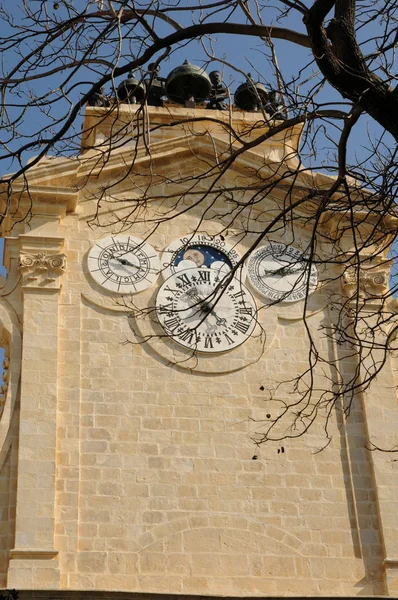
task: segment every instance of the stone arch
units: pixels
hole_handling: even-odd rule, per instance
[[[212,517],[197,515],[175,520],[155,527],[141,536],[137,541],[140,547],[137,552],[132,575],[140,577],[153,577],[170,574],[185,581],[204,576],[227,582],[233,577],[257,579],[272,579],[278,570],[285,577],[295,570],[297,563],[306,560],[306,545],[303,541],[280,528],[266,524],[260,520],[231,515],[216,515]]]
[[[15,313],[12,312],[7,302],[4,298],[0,298],[0,344],[4,349],[3,373],[0,377],[0,465],[1,463],[1,454],[6,443],[7,435],[16,403],[19,385],[21,366],[21,357],[22,345],[20,329]]]
[[[238,539],[264,538],[268,546],[268,553],[273,548],[277,552],[300,555],[305,554],[305,543],[297,537],[274,525],[268,525],[254,518],[252,519],[239,516],[227,515],[201,516],[197,515],[174,520],[154,527],[149,531],[137,538],[138,552],[144,552],[157,544],[160,540],[164,540],[176,534],[182,534],[188,537],[194,532],[196,537],[201,531],[204,537],[210,535],[214,537],[212,532],[216,531],[224,533],[229,531]],[[265,549],[261,549],[262,554]]]
[[[21,367],[21,335],[17,317],[4,298],[0,298],[0,346],[4,348],[3,372],[0,376],[0,520],[3,525],[0,532],[0,587],[6,587],[10,551],[14,546],[15,526],[17,460],[18,421],[15,409],[18,401],[20,375]]]

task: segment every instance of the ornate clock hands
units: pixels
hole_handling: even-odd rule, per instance
[[[192,288],[186,292],[186,295],[194,300],[196,305],[197,303],[199,306],[202,302],[204,300],[200,297],[198,292],[196,288]]]
[[[292,264],[294,265],[289,264],[284,266],[279,267],[273,270],[263,269],[261,275],[262,277],[267,276],[275,276],[275,275],[283,277],[283,276],[290,275],[301,272],[301,271],[305,271],[304,265],[300,264]]]
[[[301,272],[305,273],[305,266],[301,264],[295,264],[292,266],[287,266],[282,269],[281,270],[281,274],[284,275],[289,275]]]
[[[191,298],[195,300],[194,306],[197,305],[200,311],[206,314],[206,315],[210,314],[216,318],[216,326],[224,326],[228,323],[226,319],[218,316],[214,310],[211,303],[206,300],[206,299],[201,297],[196,288],[191,288],[193,289],[187,291],[187,295]]]
[[[126,259],[121,258],[113,255],[112,257],[123,265],[127,265],[133,267],[137,269],[140,269],[140,266],[135,265]]]
[[[299,249],[289,245],[274,242],[258,248],[248,259],[248,269],[249,281],[259,294],[274,302],[296,302],[302,300],[309,294],[315,291],[317,284],[317,270],[315,264],[311,264],[309,257]]]
[[[254,300],[239,278],[235,277],[230,278],[227,285],[220,287],[220,278],[216,269],[208,268],[193,268],[174,273],[169,277],[159,290],[156,301],[157,314],[160,324],[165,330],[168,335],[181,345],[199,352],[217,353],[232,350],[247,340],[252,333],[256,325],[255,313],[256,307]]]
[[[217,326],[226,326],[227,322],[228,321],[224,318],[219,317],[215,311],[213,310],[215,309],[211,309],[208,311],[204,311],[208,314],[210,314],[215,317]]]
[[[87,261],[90,274],[99,286],[118,294],[128,294],[140,292],[150,287],[155,281],[160,271],[160,262],[157,252],[145,241],[132,236],[113,235],[102,239],[91,248]]]

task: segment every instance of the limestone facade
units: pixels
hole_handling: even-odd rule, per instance
[[[193,356],[161,334],[152,308],[162,277],[149,289],[127,299],[100,288],[89,274],[86,256],[94,244],[108,235],[121,233],[120,218],[129,212],[130,233],[144,239],[151,232],[150,243],[160,252],[178,237],[202,230],[214,236],[225,229],[230,209],[225,196],[207,204],[208,215],[202,223],[203,208],[182,211],[177,220],[164,220],[152,231],[151,216],[179,210],[161,198],[182,194],[184,176],[201,176],[216,154],[222,157],[230,141],[219,121],[166,126],[186,113],[181,109],[150,108],[148,122],[160,124],[150,132],[150,155],[143,143],[137,149],[130,107],[120,113],[113,151],[106,150],[114,123],[97,108],[87,108],[80,159],[48,159],[38,164],[29,176],[30,191],[15,187],[13,199],[21,212],[32,201],[31,217],[18,223],[18,212],[4,224],[6,277],[0,292],[0,337],[6,353],[0,426],[0,586],[25,590],[23,598],[46,597],[45,589],[65,591],[153,593],[179,595],[239,596],[398,595],[398,464],[389,453],[368,452],[369,439],[383,447],[394,447],[398,428],[394,363],[389,359],[380,377],[365,395],[356,397],[347,421],[336,406],[329,414],[330,443],[325,446],[323,415],[305,436],[254,445],[263,423],[280,411],[287,389],[283,383],[307,369],[308,325],[322,354],[334,357],[342,371],[356,368],[353,359],[324,334],[326,324],[334,321],[330,287],[311,295],[307,323],[302,322],[302,303],[275,306],[259,312],[258,333],[239,348],[220,355]],[[238,184],[276,168],[295,166],[299,129],[268,140],[264,128],[264,144],[243,154],[225,175],[224,183]],[[228,229],[227,239],[242,255],[272,214],[277,190],[251,211],[250,231],[243,237],[239,229],[248,214]],[[387,285],[382,265],[364,276],[361,290]],[[255,115],[238,116],[233,124],[249,142]],[[323,175],[306,173],[299,184],[304,188],[324,185]],[[326,363],[315,373],[316,385],[333,378],[333,369]],[[135,212],[131,209],[150,187],[152,200]],[[305,224],[294,232],[295,244],[309,237]],[[335,285],[355,286],[353,273]],[[282,240],[292,244],[292,233],[285,231]],[[102,155],[91,148],[102,144]],[[194,116],[206,117],[199,108]]]

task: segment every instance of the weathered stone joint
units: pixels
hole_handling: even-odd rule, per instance
[[[388,288],[388,276],[387,271],[381,271],[358,269],[354,267],[350,267],[343,273],[342,282],[343,289],[347,296],[352,298],[358,296],[365,299],[382,299],[384,296]]]

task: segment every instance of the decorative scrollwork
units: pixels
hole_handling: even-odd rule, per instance
[[[36,287],[51,286],[52,283],[56,282],[60,275],[64,273],[66,266],[66,254],[47,255],[43,253],[33,254],[22,252],[20,256],[20,263],[19,268],[23,277],[23,286]]]
[[[388,287],[388,274],[386,270],[362,269],[351,266],[345,270],[342,279],[343,288],[346,294],[350,297],[354,297],[359,296],[360,298],[373,299],[379,299],[383,298]]]

